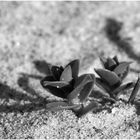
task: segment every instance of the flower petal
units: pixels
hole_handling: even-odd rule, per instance
[[[70,105],[66,102],[60,101],[59,102],[55,102],[49,103],[46,105],[46,109],[50,111],[57,111],[65,109],[71,109],[76,107],[76,105]]]
[[[52,81],[50,82],[54,81],[54,77],[52,76],[47,76],[40,81],[41,85],[45,88],[46,87],[44,83],[44,82],[48,81]]]
[[[46,76],[45,78],[41,80],[41,84],[44,88],[48,86],[56,87],[59,88],[69,85],[69,83],[64,81],[54,81],[54,80],[53,76]]]
[[[73,102],[73,100],[77,98],[80,94],[81,90],[83,90],[84,87],[87,83],[95,81],[93,79],[93,73],[91,77],[91,74],[84,74],[86,75],[82,75],[82,76],[78,78],[76,85],[73,87],[75,88],[68,96],[68,97],[69,102]]]
[[[95,69],[95,71],[101,78],[103,80],[109,84],[111,86],[113,86],[117,84],[117,85],[120,84],[121,84],[121,80],[120,79],[116,74],[117,73],[104,69]]]
[[[122,62],[113,70],[121,79],[124,75],[124,74],[128,73],[128,69],[130,64],[132,63],[130,62]]]
[[[64,81],[69,82],[72,80],[72,71],[70,66],[67,66],[62,73],[60,77],[60,81]]]
[[[134,83],[133,82],[129,82],[129,83],[122,85],[117,88],[111,92],[114,96],[115,95],[121,91],[124,90],[129,89],[133,87],[134,87]]]
[[[78,77],[79,69],[79,67],[80,63],[78,59],[76,59],[72,61],[65,67],[70,66],[71,66],[72,74],[72,76],[74,79]]]
[[[122,80],[127,76],[130,68],[129,65],[126,69],[126,70],[123,74],[119,76],[121,79]]]
[[[81,91],[79,97],[81,103],[82,101],[82,104],[85,100],[86,102],[86,100],[91,93],[92,89],[93,91],[94,82],[96,81],[93,81],[89,82],[85,85]]]
[[[74,86],[75,87],[76,87],[80,84],[84,82],[88,82],[89,79],[89,81],[93,80],[94,82],[95,78],[94,74],[84,74],[82,75],[76,79]]]
[[[110,92],[111,88],[109,86],[106,82],[99,78],[96,78],[96,85],[101,88],[106,92]]]
[[[51,81],[53,82],[48,81],[44,81],[43,84],[44,87],[49,86],[56,87],[57,88],[61,88],[65,86],[69,85],[69,83],[64,81]]]
[[[51,67],[52,65],[43,60],[42,61],[38,60],[36,60],[32,62],[34,63],[36,68],[38,71],[47,75],[51,75]]]
[[[105,97],[109,97],[109,94],[105,92],[103,92],[99,90],[92,90],[91,95],[90,93],[90,97],[93,97],[99,99]]]

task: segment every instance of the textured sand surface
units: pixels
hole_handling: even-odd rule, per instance
[[[140,124],[139,113],[135,106],[127,105],[121,102],[115,104],[111,113],[104,111],[96,114],[90,113],[79,119],[76,117],[72,111],[67,110],[56,112],[50,112],[45,109],[46,101],[50,102],[56,98],[41,87],[40,80],[45,75],[46,69],[45,64],[50,63],[60,65],[65,65],[71,60],[78,58],[81,62],[80,67],[80,73],[85,73],[94,72],[93,68],[101,67],[99,60],[99,55],[108,56],[112,56],[117,55],[121,61],[130,60],[134,62],[130,68],[139,70],[140,59],[134,56],[139,56],[140,52],[140,2],[0,2],[0,138],[24,138],[22,139],[29,138],[68,138],[115,138],[119,139],[128,138],[140,138]],[[127,51],[120,48],[108,40],[104,29],[107,18],[113,18],[123,23],[123,27],[120,33],[122,37],[131,39],[129,41],[134,52],[131,56]],[[127,80],[137,80],[137,73],[133,69],[128,76]]]

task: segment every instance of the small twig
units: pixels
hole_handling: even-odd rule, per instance
[[[140,89],[140,76],[139,74],[138,79],[131,94],[129,99],[128,103],[132,103],[130,104],[134,103],[134,101],[139,89]]]

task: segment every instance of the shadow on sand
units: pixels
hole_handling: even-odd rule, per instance
[[[38,110],[46,107],[47,102],[48,104],[47,98],[41,97],[33,88],[29,86],[29,78],[33,78],[37,80],[41,80],[43,77],[40,75],[35,75],[23,73],[20,73],[20,75],[17,81],[17,83],[21,89],[22,88],[25,92],[18,91],[3,83],[0,83],[0,99],[2,102],[0,105],[0,112],[30,112],[34,110]],[[33,62],[35,66],[35,67],[39,72],[44,74],[46,75],[50,74],[50,64],[46,63],[43,59],[43,61],[41,61],[38,60]],[[9,102],[11,99],[14,100],[15,103],[11,105],[9,105]],[[28,102],[25,104],[21,104],[22,100],[24,102]],[[27,92],[28,94],[28,95],[26,94]]]

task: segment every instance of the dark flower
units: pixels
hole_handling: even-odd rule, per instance
[[[73,87],[75,82],[78,77],[79,69],[79,59],[78,61],[77,59],[72,61],[63,68],[62,66],[58,67],[60,66],[52,66],[51,71],[52,74],[50,76],[46,76],[45,78],[41,80],[41,84],[43,87],[54,95],[62,98],[67,98],[68,94],[73,90]]]
[[[98,103],[95,101],[90,102],[86,107],[85,104],[88,100],[88,98],[93,89],[95,81],[95,77],[94,74],[84,74],[78,77],[79,67],[79,60],[75,60],[71,62],[63,68],[62,66],[58,67],[59,66],[52,66],[51,70],[52,74],[51,76],[46,76],[42,81],[41,79],[41,84],[45,89],[49,91],[54,95],[65,99],[64,101],[60,101],[49,103],[48,103],[46,107],[48,110],[55,111],[65,109],[71,109],[79,116],[81,116],[93,110],[98,107]]]
[[[107,58],[100,58],[101,61],[105,69],[95,69],[95,72],[99,75],[99,79],[97,76],[96,81],[97,86],[101,87],[105,92],[109,93],[110,96],[114,98],[116,98],[117,95],[120,91],[128,89],[133,87],[134,85],[134,83],[132,82],[125,84],[122,85],[122,83],[123,79],[127,76],[129,68],[129,64],[132,62],[119,62],[117,56],[116,56],[112,58],[110,58],[110,57],[106,59]]]
[[[115,56],[112,58],[109,57],[107,58],[100,57],[100,59],[105,69],[107,69],[107,70],[115,72],[120,79],[123,80],[127,75],[129,71],[129,65],[133,62],[129,62],[123,61],[125,62],[119,62],[117,56]]]

